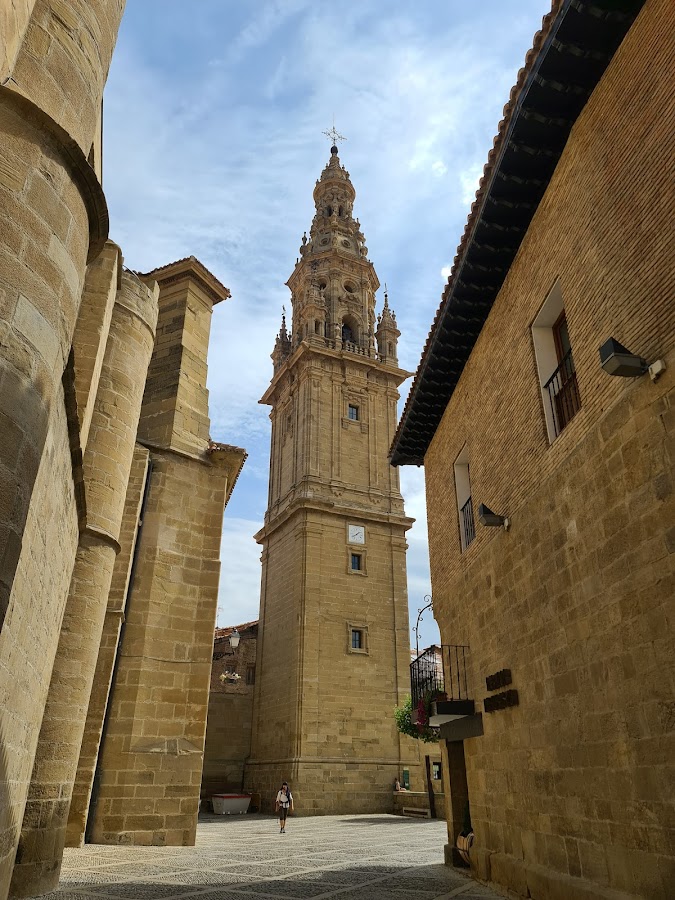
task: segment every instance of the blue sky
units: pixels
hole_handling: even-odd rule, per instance
[[[209,361],[209,388],[213,439],[244,446],[250,455],[224,515],[219,624],[234,624],[258,617],[260,549],[251,538],[262,522],[266,505],[269,452],[269,409],[258,404],[272,374],[270,355],[282,308],[291,299],[285,283],[293,268],[303,231],[308,230],[313,215],[312,188],[329,156],[329,144],[322,134],[333,122],[347,139],[339,151],[357,192],[355,207],[380,281],[386,281],[402,334],[398,354],[402,367],[415,371],[510,89],[548,6],[546,0],[417,0],[193,0],[128,0],[105,95],[104,183],[111,216],[111,237],[121,244],[127,266],[142,272],[193,253],[232,291],[232,299],[214,311]],[[431,586],[429,580],[423,470],[404,467],[400,476],[408,514],[418,519],[409,535],[408,570],[411,628]],[[427,612],[421,631],[421,647],[438,639],[435,624]],[[410,381],[403,386],[401,409]]]

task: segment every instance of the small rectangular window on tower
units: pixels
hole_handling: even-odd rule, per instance
[[[346,649],[348,653],[364,655],[369,655],[368,627],[365,623],[359,622],[355,623],[347,622],[347,645]]]
[[[349,404],[348,409],[348,418],[353,421],[359,421],[359,407],[353,404]]]
[[[351,567],[352,571],[362,571],[362,555],[357,553],[351,553]]]

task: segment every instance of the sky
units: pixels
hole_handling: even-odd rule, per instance
[[[128,0],[104,98],[104,186],[111,215],[111,238],[121,245],[127,267],[143,272],[193,254],[231,290],[232,299],[215,307],[208,357],[212,439],[244,447],[250,454],[224,514],[218,624],[236,624],[258,618],[261,549],[251,537],[261,526],[266,508],[270,434],[269,409],[258,404],[272,376],[271,354],[283,304],[291,305],[286,282],[293,269],[300,241],[314,214],[312,189],[329,157],[330,142],[321,133],[333,125],[346,137],[339,154],[357,192],[353,215],[360,219],[372,262],[395,310],[400,330],[399,363],[415,372],[509,93],[544,14],[551,8],[547,0],[340,0]],[[430,592],[423,468],[402,467],[400,480],[407,514],[417,519],[408,536],[408,586],[411,629]],[[439,640],[436,624],[428,611],[420,625],[419,648]],[[401,411],[412,379],[402,385]]]

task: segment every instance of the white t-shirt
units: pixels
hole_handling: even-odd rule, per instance
[[[280,790],[277,795],[276,802],[285,807],[288,807],[292,801],[292,795],[289,790],[286,795]]]

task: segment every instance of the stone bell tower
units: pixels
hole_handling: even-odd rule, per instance
[[[270,406],[272,427],[268,510],[257,540],[262,546],[262,580],[252,750],[246,773],[246,787],[261,792],[267,809],[283,779],[290,782],[299,814],[389,811],[394,778],[413,760],[394,723],[393,709],[409,691],[409,639],[406,576],[406,532],[413,521],[405,516],[397,472],[388,462],[388,450],[396,427],[398,387],[410,374],[397,366],[397,340],[400,334],[387,300],[376,324],[375,297],[379,284],[358,219],[353,219],[354,188],[333,144],[330,158],[313,190],[316,213],[288,284],[293,298],[290,334],[284,316],[273,352],[274,378],[261,402]]]

